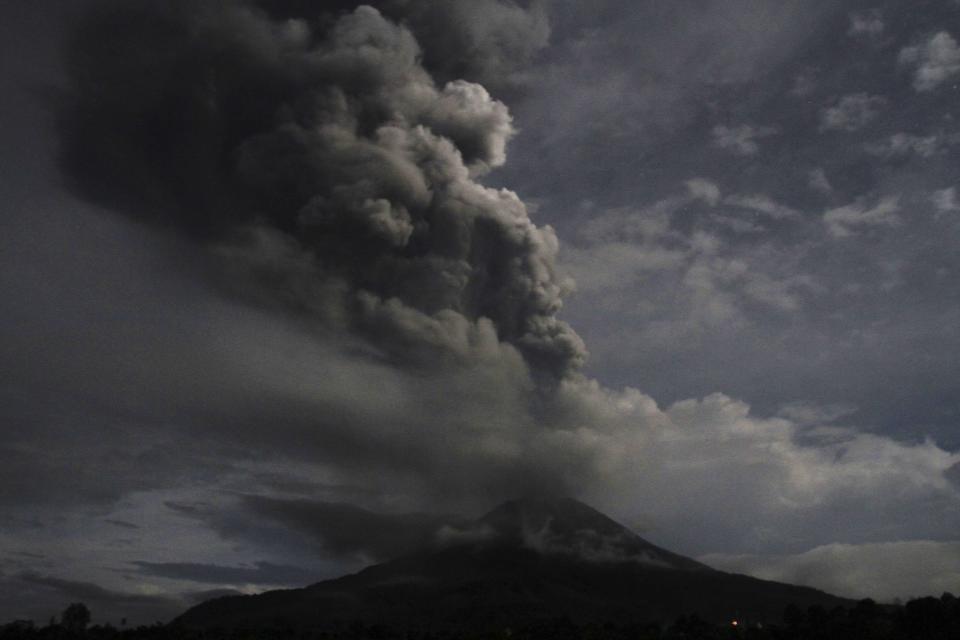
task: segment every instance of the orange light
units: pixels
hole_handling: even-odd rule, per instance
[[[738,622],[737,620],[733,620],[732,622],[732,626],[738,626]]]

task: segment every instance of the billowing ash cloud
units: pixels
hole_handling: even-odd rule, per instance
[[[310,478],[332,487],[348,487],[367,508],[391,512],[455,506],[475,512],[497,500],[527,493],[575,493],[615,513],[642,516],[674,535],[678,550],[695,549],[707,521],[715,550],[730,553],[761,544],[774,553],[794,552],[801,541],[820,545],[825,532],[863,543],[892,508],[948,514],[919,534],[934,538],[955,519],[959,493],[951,475],[959,456],[930,442],[907,444],[846,429],[821,429],[795,416],[766,419],[751,415],[748,405],[720,394],[663,406],[636,389],[610,390],[578,373],[586,352],[577,334],[556,317],[568,286],[556,269],[557,239],[549,228],[536,227],[516,194],[483,185],[479,179],[501,164],[514,129],[509,111],[474,80],[510,58],[533,55],[538,45],[507,56],[512,44],[462,17],[472,11],[465,2],[385,1],[374,7],[325,2],[323,16],[297,0],[237,2],[113,3],[83,19],[67,51],[73,90],[61,111],[62,167],[78,194],[136,220],[169,231],[178,246],[202,247],[212,274],[238,297],[210,302],[192,279],[180,292],[136,298],[135,311],[152,350],[122,350],[98,337],[124,333],[113,316],[98,314],[97,338],[26,364],[32,379],[46,379],[51,362],[77,380],[106,386],[89,393],[107,408],[124,391],[143,403],[142,421],[156,428],[157,453],[143,452],[144,459],[167,458],[174,445],[191,470],[209,465],[207,451],[228,448],[231,467],[218,472],[231,493],[260,494],[248,471]],[[627,211],[594,222],[582,254],[594,273],[613,250],[645,269],[684,269],[696,322],[736,319],[738,306],[724,288],[741,281],[752,300],[793,308],[789,287],[753,277],[744,262],[727,258],[711,235],[678,238],[667,218],[680,205],[757,210],[773,221],[797,216],[762,194],[724,197],[717,185],[705,179],[688,182],[689,194],[668,199],[641,228]],[[334,553],[379,557],[424,537],[419,519],[351,547],[357,529],[394,521],[329,506],[345,501],[340,489],[295,499],[280,495],[242,504],[247,512],[297,531]],[[168,307],[186,306],[189,295],[201,299],[187,338],[178,317],[163,321]],[[218,527],[220,534],[260,541],[267,537],[245,517],[242,528]],[[460,57],[436,58],[437,39],[459,33]],[[512,3],[488,1],[485,18],[522,9]],[[83,287],[61,287],[65,299],[84,309]],[[36,458],[57,471],[65,463],[39,449]],[[141,476],[104,455],[118,477]],[[848,513],[849,530],[836,534],[836,513]],[[435,20],[461,24],[459,29],[429,31]],[[891,537],[916,528],[903,522],[885,530]],[[598,274],[593,285],[604,295],[611,276]],[[526,28],[546,33],[531,8]],[[458,79],[458,59],[475,64]],[[851,229],[870,221],[843,219]]]
[[[525,85],[527,69],[540,51],[547,46],[550,28],[544,3],[538,0],[517,4],[512,0],[446,0],[440,3],[433,0],[372,0],[364,3],[375,8],[388,18],[405,26],[413,33],[420,44],[423,66],[440,82],[461,79],[477,82],[498,92],[515,90]],[[321,21],[329,21],[339,13],[352,10],[360,3],[355,0],[330,0],[320,3],[307,0],[258,0],[257,4],[276,19],[284,19],[309,17]]]
[[[534,226],[516,194],[483,186],[475,179],[504,162],[506,144],[514,132],[509,111],[479,84],[454,79],[439,87],[421,64],[422,52],[413,34],[366,5],[339,16],[285,17],[297,3],[275,3],[270,12],[244,2],[215,3],[170,2],[145,4],[109,3],[88,17],[69,45],[67,58],[74,89],[61,115],[62,165],[75,190],[93,201],[203,242],[230,276],[230,286],[248,296],[309,314],[322,327],[363,335],[393,359],[418,365],[477,359],[484,351],[518,351],[540,381],[556,381],[577,370],[586,355],[579,336],[556,316],[568,285],[555,270],[557,240],[551,228]],[[513,40],[493,42],[482,32],[470,34],[478,48],[506,55]],[[433,25],[439,18],[422,3],[409,3],[412,23]],[[492,20],[511,21],[520,7],[498,4]],[[466,30],[466,5],[457,2],[447,9]],[[498,67],[497,56],[476,58]],[[386,3],[395,12],[408,3]]]
[[[349,555],[378,560],[389,559],[410,551],[434,545],[439,531],[449,527],[465,528],[469,521],[461,517],[416,513],[388,514],[375,512],[348,504],[271,498],[262,496],[247,496],[243,502],[251,514],[281,523],[292,529],[302,531],[318,542],[326,552],[340,556]]]

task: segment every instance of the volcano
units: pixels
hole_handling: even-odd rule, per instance
[[[356,624],[394,628],[446,631],[516,628],[562,618],[578,624],[594,622],[636,623],[667,622],[687,613],[715,622],[743,619],[759,622],[779,620],[787,605],[832,607],[851,605],[850,601],[813,589],[722,572],[652,544],[619,523],[583,503],[568,498],[556,500],[517,500],[506,502],[463,529],[445,528],[438,533],[436,546],[369,567],[357,573],[298,589],[270,591],[256,595],[223,597],[196,605],[173,622],[191,628],[256,628],[343,629]]]

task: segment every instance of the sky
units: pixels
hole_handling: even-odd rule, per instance
[[[204,597],[315,583],[436,541],[505,499],[526,495],[573,495],[608,513],[652,542],[723,569],[881,600],[960,591],[960,252],[960,126],[954,115],[960,89],[960,3],[951,1],[663,0],[383,0],[363,7],[351,1],[239,0],[221,3],[15,1],[0,4],[0,305],[0,619],[47,619],[73,601],[86,601],[96,622],[166,620]]]

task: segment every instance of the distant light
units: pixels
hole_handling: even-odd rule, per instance
[[[738,624],[739,624],[737,620],[733,620],[731,624],[733,625],[731,626],[738,626]]]

